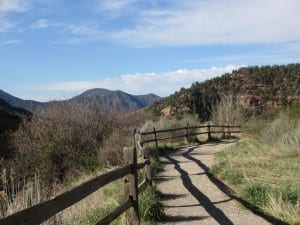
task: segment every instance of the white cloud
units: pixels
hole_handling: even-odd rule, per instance
[[[21,12],[28,10],[29,5],[28,0],[0,0],[0,33],[3,32],[9,32],[16,28],[17,23],[11,20],[8,16],[10,13]]]
[[[131,6],[136,2],[138,1],[136,0],[113,0],[115,1],[107,0],[101,0],[97,2],[96,10],[100,12],[107,11],[112,12],[121,11]]]
[[[169,10],[156,8],[140,10],[136,17],[136,24],[132,27],[126,27],[111,34],[111,38],[116,41],[129,44],[134,46],[139,45],[143,46],[162,45],[173,45],[177,46],[184,45],[234,44],[243,43],[275,43],[292,41],[300,39],[300,14],[297,12],[300,7],[300,1],[296,0],[251,0],[240,1],[236,0],[220,1],[194,1],[188,0],[175,4],[176,1],[170,1],[177,7]]]
[[[0,16],[0,33],[3,32],[7,32],[11,30],[15,27],[15,23],[14,23],[11,21],[7,19]]]
[[[30,26],[32,27],[30,28],[35,29],[43,29],[48,27],[51,26],[51,25],[47,19],[40,19],[38,20]]]
[[[70,42],[79,42],[83,40],[94,41],[101,41],[106,40],[136,47],[167,46],[195,46],[221,44],[245,44],[284,43],[300,40],[300,15],[298,12],[300,5],[300,0],[246,0],[242,1],[236,0],[219,1],[205,0],[187,0],[183,1],[171,0],[164,2],[154,0],[150,1],[142,0],[94,0],[93,11],[99,13],[93,22],[89,21],[83,21],[78,24],[73,22],[63,23],[60,22],[52,23],[44,19],[39,20],[32,26],[35,28],[56,27],[60,32],[65,32],[69,37]]]
[[[0,0],[0,13],[18,12],[22,12],[27,10],[28,6],[28,0]]]
[[[21,44],[23,41],[15,39],[8,39],[10,40],[5,40],[0,43],[3,45],[12,45]]]
[[[197,81],[200,82],[223,74],[239,68],[240,66],[229,65],[225,67],[214,67],[207,69],[180,69],[175,71],[159,73],[147,73],[125,74],[117,78],[108,78],[97,81],[76,81],[59,83],[44,85],[40,85],[37,89],[41,91],[64,92],[64,95],[71,95],[69,93],[77,94],[83,91],[94,88],[104,88],[114,90],[121,90],[129,93],[138,95],[139,94],[155,93],[161,96],[166,96],[171,94],[183,87],[187,88],[191,86],[192,83]]]

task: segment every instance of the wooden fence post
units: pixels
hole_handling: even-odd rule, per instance
[[[232,139],[231,138],[230,128],[229,125],[227,125],[227,129],[228,135],[227,133],[228,139]]]
[[[130,198],[132,202],[132,207],[126,211],[125,215],[126,219],[126,225],[139,225],[140,221],[138,209],[138,184],[137,163],[137,157],[136,148],[134,147],[124,147],[123,149],[124,159],[124,163],[127,164],[132,164],[131,171],[131,173],[125,177],[125,199],[126,199]]]
[[[186,131],[185,140],[188,144],[189,142],[189,129],[188,131],[189,127],[189,125],[187,122]]]
[[[158,144],[157,135],[155,127],[154,128],[154,132],[155,138],[156,148],[158,148]]]
[[[138,161],[141,161],[139,160],[143,159],[143,150],[141,146],[142,145],[141,142],[141,134],[139,130],[137,131],[135,128],[134,133],[134,140],[137,153],[138,157]]]
[[[209,142],[212,138],[211,137],[211,133],[210,124],[208,122],[207,128],[208,136],[208,140]]]
[[[150,186],[152,186],[152,175],[151,170],[150,161],[149,162],[145,167],[145,171],[146,179]],[[147,159],[150,160],[150,152],[149,149],[144,149],[144,159],[147,160]]]

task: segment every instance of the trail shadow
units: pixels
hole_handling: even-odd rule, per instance
[[[161,161],[159,162],[163,165],[174,164],[172,162],[166,161]],[[180,161],[180,163],[188,163],[191,161]],[[173,154],[173,156],[174,156],[174,155]]]
[[[235,191],[228,186],[212,174],[207,166],[197,159],[192,156],[192,153],[195,149],[195,147],[190,147],[187,151],[182,154],[182,156],[194,162],[201,168],[204,170],[211,182],[215,184],[219,189],[229,197],[236,200],[249,210],[255,214],[263,218],[269,222],[273,224],[280,225],[287,225],[289,224],[261,211],[258,207],[254,206],[247,201],[238,197],[235,195]]]
[[[209,214],[220,224],[227,225],[233,225],[233,222],[218,208],[214,206],[214,205],[207,196],[202,193],[192,182],[187,172],[180,167],[179,163],[180,162],[175,159],[167,155],[163,156],[174,164],[176,170],[180,173],[180,177],[182,181],[183,185],[197,200],[203,207],[207,212]]]
[[[174,199],[178,198],[182,198],[186,196],[188,194],[167,194],[160,192],[158,192],[158,195],[162,198],[166,200]]]
[[[163,182],[175,179],[174,177],[163,177],[157,176],[154,178],[152,179],[157,183]]]
[[[190,207],[203,206],[200,204],[192,204],[191,205],[187,205],[173,206],[170,205],[164,207],[168,208],[183,208]],[[216,202],[212,202],[212,204],[216,204],[214,205],[224,203],[234,200],[230,198],[228,198],[228,199]],[[165,199],[163,195],[161,196]]]
[[[169,222],[183,222],[201,220],[208,218],[208,216],[164,216],[164,218],[162,218],[162,222],[166,221]]]

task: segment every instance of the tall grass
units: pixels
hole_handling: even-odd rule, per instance
[[[246,133],[245,139],[229,150],[217,154],[217,164],[211,169],[215,174],[226,181],[235,188],[240,197],[245,199],[262,210],[290,224],[299,224],[300,218],[300,146],[300,120],[294,117],[292,118],[283,111],[278,117],[271,122],[265,122],[259,121],[257,125],[253,120],[252,124],[247,126],[247,128],[251,127],[251,132]],[[252,135],[254,130],[256,130],[256,136]]]
[[[1,178],[3,189],[0,193],[0,219],[15,213],[23,209],[28,208],[39,203],[44,201],[50,197],[51,197],[48,191],[50,188],[46,188],[36,175],[32,179],[28,180],[24,179],[21,183],[19,181],[15,181],[12,177],[7,178],[6,174],[4,169],[3,173]],[[43,223],[45,225],[60,225],[62,222],[61,214],[57,214]],[[53,186],[51,195],[53,195],[61,188],[57,186]]]

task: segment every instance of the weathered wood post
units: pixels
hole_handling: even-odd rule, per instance
[[[143,152],[144,152],[144,158],[145,160],[149,160],[149,162],[145,167],[145,175],[146,175],[145,177],[150,186],[152,186],[152,176],[150,162],[150,151],[147,147]]]
[[[155,127],[154,128],[154,134],[155,138],[156,148],[158,148],[158,144],[157,135]]]
[[[141,145],[142,139],[141,134],[139,130],[137,132],[137,129],[134,129],[134,141],[137,152],[138,157],[138,161],[142,161],[140,160],[144,158],[143,150],[142,145],[142,143]]]
[[[230,139],[231,139],[231,136],[230,127],[231,126],[227,125],[227,130],[228,134],[227,132],[227,138]]]
[[[208,140],[209,142],[212,138],[211,137],[211,127],[209,123],[208,122],[207,129],[208,136]]]
[[[126,219],[126,225],[139,225],[140,221],[138,209],[138,184],[137,163],[137,155],[136,148],[134,147],[124,147],[123,149],[124,159],[124,163],[127,164],[131,164],[131,173],[125,177],[125,199],[131,199],[132,203],[132,207],[126,211],[125,215]]]
[[[186,128],[185,141],[187,143],[189,143],[189,125],[187,122]]]
[[[226,136],[226,127],[224,125],[222,128],[223,131],[222,138],[224,138],[225,140]]]

